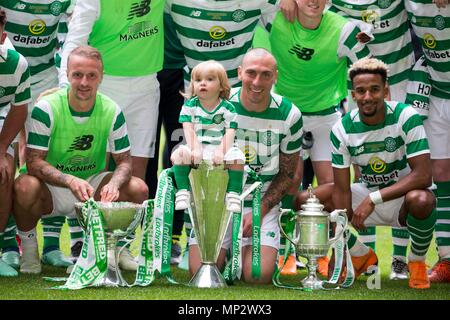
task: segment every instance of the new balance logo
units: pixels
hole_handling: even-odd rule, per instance
[[[82,135],[84,136],[76,137],[75,139],[71,146],[68,150],[68,152],[71,152],[75,150],[79,150],[84,151],[90,149],[92,145],[92,141],[94,140],[94,136],[92,135]]]
[[[314,55],[315,50],[310,48],[302,47],[299,45],[294,45],[289,51],[289,53],[294,54],[300,59],[304,60],[306,61],[311,60],[313,53]]]
[[[135,17],[141,17],[149,13],[151,9],[150,6],[151,0],[142,0],[141,2],[133,3],[131,6],[127,20],[131,20]]]
[[[190,14],[190,16],[195,17],[200,17],[201,15],[201,11],[197,10],[193,10]]]

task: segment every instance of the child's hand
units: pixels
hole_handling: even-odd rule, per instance
[[[217,148],[214,153],[213,160],[213,164],[215,165],[219,165],[223,164],[224,159],[224,155],[221,149],[219,148]]]
[[[191,156],[191,160],[194,165],[199,165],[202,160],[203,156],[202,148],[199,146],[192,150]]]

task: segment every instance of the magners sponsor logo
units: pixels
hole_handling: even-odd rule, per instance
[[[150,23],[152,22],[147,21],[143,21],[132,25],[128,27],[128,33],[126,34],[120,34],[119,37],[119,41],[126,41],[135,40],[152,36],[158,33],[159,31],[158,26],[155,26]]]

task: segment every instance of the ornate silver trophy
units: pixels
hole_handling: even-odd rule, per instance
[[[228,174],[222,165],[214,167],[202,162],[197,169],[192,169],[190,175],[190,179],[193,203],[191,203],[191,220],[200,252],[201,266],[189,283],[190,286],[205,288],[218,288],[227,286],[225,280],[217,267],[216,263],[231,215],[226,209],[225,202],[225,196],[228,179]]]
[[[106,240],[106,246],[108,253],[108,264],[107,271],[103,278],[98,285],[103,286],[115,287],[122,286],[128,286],[122,275],[118,265],[118,261],[119,251],[117,247],[117,242],[122,239],[133,234],[142,219],[144,212],[144,208],[142,204],[137,204],[129,202],[110,202],[106,203],[100,202],[96,202],[99,212],[103,217]],[[75,204],[75,210],[78,221],[86,232],[88,217],[83,207],[85,203],[79,202]]]
[[[297,254],[307,258],[307,264],[308,276],[301,281],[301,288],[312,290],[319,289],[325,289],[326,282],[319,280],[316,274],[317,268],[317,258],[326,256],[330,248],[342,235],[348,223],[346,210],[336,210],[330,213],[323,210],[324,206],[319,201],[313,193],[311,185],[308,189],[309,197],[304,205],[301,206],[302,210],[296,212],[296,225],[295,231],[296,235],[295,239],[291,239],[284,231],[281,224],[281,213],[279,217],[279,223],[280,229],[284,236],[295,246]],[[336,222],[339,216],[343,217],[345,222],[333,238],[331,240],[329,236],[331,222]]]

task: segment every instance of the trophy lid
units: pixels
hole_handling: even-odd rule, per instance
[[[314,195],[312,186],[310,184],[308,188],[309,197],[306,201],[306,203],[301,206],[302,209],[301,214],[326,215],[327,215],[327,211],[323,211],[324,207],[320,202],[318,198]]]

